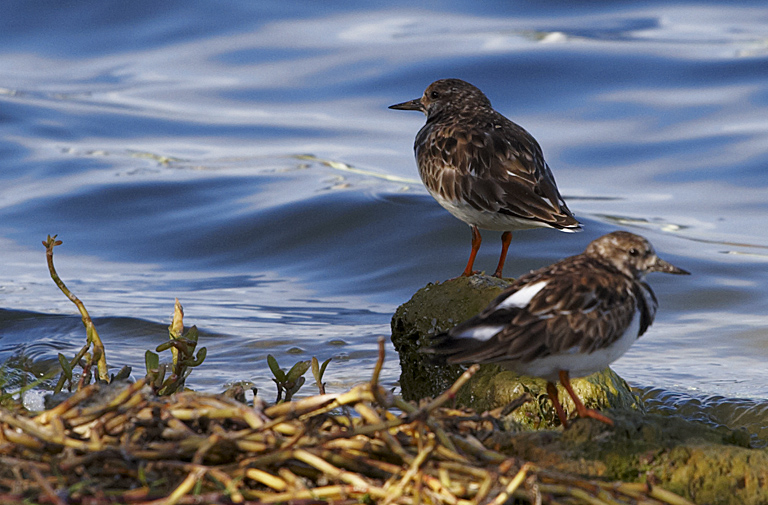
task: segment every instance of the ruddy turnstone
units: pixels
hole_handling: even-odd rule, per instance
[[[657,298],[644,279],[649,272],[684,274],[690,273],[658,258],[651,244],[644,238],[628,232],[618,231],[603,236],[590,243],[584,252],[520,277],[479,314],[435,338],[427,352],[436,354],[449,363],[495,363],[522,375],[540,377],[547,380],[547,391],[562,425],[569,426],[554,383],[559,379],[573,401],[580,417],[591,417],[610,424],[611,420],[594,410],[585,407],[571,387],[570,377],[582,377],[602,370],[625,353],[635,340],[644,334],[653,321],[658,305]]]
[[[474,261],[481,243],[479,228],[503,232],[501,254],[494,276],[501,277],[513,230],[548,227],[566,231],[577,231],[582,229],[563,200],[537,141],[524,129],[493,109],[489,100],[477,87],[458,79],[444,79],[433,82],[420,98],[390,106],[391,109],[422,111],[427,116],[426,123],[417,134],[414,147],[420,177],[431,195],[454,216],[470,225],[472,233],[472,250],[463,276],[472,275]]]

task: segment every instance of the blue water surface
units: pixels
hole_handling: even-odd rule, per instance
[[[590,240],[618,228],[646,235],[665,259],[694,273],[691,277],[651,276],[661,307],[654,327],[614,366],[630,383],[682,393],[768,399],[768,171],[768,9],[763,2],[508,2],[334,2],[36,2],[6,1],[0,33],[0,361],[39,373],[56,364],[56,354],[73,355],[86,339],[78,313],[49,278],[41,240],[53,233],[63,240],[54,257],[61,277],[87,306],[106,345],[111,366],[129,365],[141,376],[145,351],[165,342],[175,297],[184,305],[187,325],[196,324],[210,355],[188,380],[192,388],[218,392],[235,380],[252,381],[262,392],[274,390],[264,360],[272,353],[284,367],[311,356],[334,359],[327,372],[329,391],[339,391],[371,376],[379,336],[388,337],[391,313],[423,285],[459,275],[469,253],[469,229],[433,202],[418,180],[412,152],[413,137],[425,120],[421,114],[387,110],[388,105],[418,97],[430,82],[443,77],[463,78],[483,89],[498,110],[528,129],[541,144],[561,190],[586,230],[576,235],[544,230],[515,233],[505,273],[513,277],[581,251]],[[499,234],[486,232],[476,267],[491,271],[498,256]],[[396,390],[400,368],[391,346],[382,381]]]

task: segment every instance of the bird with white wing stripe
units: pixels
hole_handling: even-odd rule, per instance
[[[479,314],[436,337],[425,351],[450,364],[467,363],[496,363],[521,375],[545,378],[547,382],[547,391],[562,425],[568,427],[566,415],[559,401],[555,384],[559,380],[572,399],[579,417],[591,417],[612,425],[611,419],[596,411],[585,407],[571,387],[570,378],[586,376],[602,370],[625,353],[653,322],[658,305],[657,299],[644,277],[651,272],[690,274],[659,258],[650,243],[643,237],[619,230],[603,236],[590,243],[584,252],[520,277]]]

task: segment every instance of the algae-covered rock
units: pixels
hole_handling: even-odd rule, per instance
[[[716,505],[763,505],[768,503],[768,454],[764,451],[758,451],[737,447],[727,447],[708,445],[691,446],[682,446],[664,453],[651,463],[649,473],[667,489],[688,498],[696,503]]]
[[[462,277],[439,284],[429,284],[415,293],[411,299],[396,310],[392,320],[392,341],[399,354],[401,369],[400,385],[404,399],[413,400],[435,396],[451,385],[463,371],[463,366],[436,366],[430,362],[428,357],[418,352],[420,348],[425,347],[428,338],[447,330],[481,311],[488,303],[510,285],[510,281],[491,277],[475,275],[470,277]]]
[[[463,366],[435,364],[430,356],[420,353],[419,349],[428,346],[430,338],[477,314],[513,282],[480,274],[469,277],[461,277],[438,284],[430,284],[415,293],[411,299],[397,309],[392,320],[392,341],[399,354],[401,367],[400,385],[404,399],[415,400],[438,395],[451,385],[464,370]],[[553,408],[546,396],[546,380],[522,377],[493,365],[485,365],[459,393],[456,403],[482,411],[502,407],[527,392],[535,399],[516,410],[512,416],[515,421],[529,427],[538,426],[547,427],[559,424]],[[623,380],[608,368],[605,372],[572,381],[575,390],[587,407],[600,409],[613,408],[640,408],[640,402]],[[558,385],[565,410],[570,413],[575,407],[563,388]]]
[[[611,427],[592,419],[576,419],[568,430],[560,432],[548,431],[517,433],[493,430],[482,441],[488,447],[547,467],[588,477],[598,477],[609,480],[647,482],[678,494],[698,504],[712,504],[735,505],[768,503],[768,451],[749,448],[750,438],[745,431],[710,425],[680,417],[651,414],[640,414],[627,411],[613,411],[612,416],[615,426]]]

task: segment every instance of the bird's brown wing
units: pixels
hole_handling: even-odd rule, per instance
[[[557,188],[554,177],[545,161],[539,144],[526,130],[496,112],[482,116],[457,116],[441,122],[428,122],[416,136],[415,147],[421,178],[430,191],[449,201],[462,200],[480,211],[546,223],[555,228],[577,230],[581,227],[566,205]]]
[[[437,339],[434,345],[436,354],[443,354],[450,363],[472,362],[483,363],[505,361],[527,362],[550,355],[576,350],[585,354],[607,347],[620,337],[631,323],[640,302],[630,280],[614,275],[602,276],[588,269],[569,269],[558,263],[559,268],[533,273],[523,277],[493,301],[483,312],[459,325]],[[505,305],[505,301],[521,289],[543,281],[547,283],[524,307]],[[486,340],[471,338],[473,334],[491,333],[497,327],[498,331]],[[573,257],[584,262],[583,257]]]
[[[470,129],[465,133],[466,141],[463,149],[457,149],[451,162],[459,168],[461,185],[460,194],[481,210],[545,222],[557,228],[578,228],[578,224],[559,193],[554,177],[545,161],[539,144],[526,130],[498,114],[492,123],[483,128]]]

